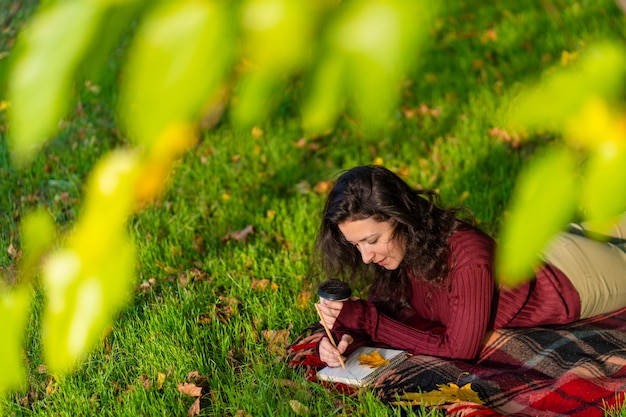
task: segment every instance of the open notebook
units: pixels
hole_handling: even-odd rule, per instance
[[[356,386],[365,386],[372,382],[373,380],[384,372],[396,366],[410,356],[408,352],[401,350],[383,348],[367,347],[360,347],[350,354],[345,363],[346,367],[345,371],[342,367],[326,367],[317,372],[317,378],[324,381],[339,382],[347,385]],[[374,368],[359,364],[358,358],[364,353],[369,354],[374,351],[376,351],[390,363]]]

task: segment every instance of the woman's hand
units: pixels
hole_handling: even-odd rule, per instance
[[[322,324],[326,323],[324,324],[330,329],[332,329],[336,320],[340,313],[343,307],[343,301],[332,301],[324,299],[321,299],[318,305],[320,313],[323,319]]]
[[[329,329],[332,329],[337,318],[341,312],[345,301],[332,301],[324,299],[320,299],[320,303],[318,304],[319,310],[322,315],[325,322]],[[353,296],[349,300],[358,300],[358,297]]]
[[[319,347],[319,355],[321,360],[331,367],[337,367],[341,365],[339,358],[346,350],[353,341],[353,337],[345,333],[337,346],[337,348],[335,348],[327,337],[322,338]]]

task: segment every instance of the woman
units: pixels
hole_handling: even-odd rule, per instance
[[[463,218],[461,209],[441,209],[433,192],[413,189],[394,173],[380,166],[360,166],[344,172],[335,183],[326,200],[317,246],[323,268],[328,276],[353,277],[363,275],[373,278],[367,301],[355,297],[345,302],[322,300],[319,306],[324,320],[339,341],[336,349],[326,337],[319,344],[320,359],[332,367],[340,365],[339,358],[362,343],[376,343],[420,354],[462,359],[473,359],[478,355],[487,332],[492,329],[569,323],[579,319],[615,310],[626,305],[626,247],[623,239],[626,234],[626,223],[615,231],[620,244],[597,242],[573,233],[563,233],[556,238],[532,280],[515,288],[505,288],[498,285],[493,269],[494,240]]]

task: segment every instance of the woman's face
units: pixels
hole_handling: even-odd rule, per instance
[[[340,224],[338,226],[344,237],[348,242],[356,246],[360,253],[364,264],[375,263],[389,270],[393,270],[397,269],[404,257],[405,253],[404,243],[392,238],[394,229],[393,224],[389,221],[379,222],[370,217],[362,220],[347,221]]]

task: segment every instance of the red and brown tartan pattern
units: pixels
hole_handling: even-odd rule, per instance
[[[618,406],[624,401],[626,394],[626,308],[613,313],[584,320],[569,325],[519,329],[501,329],[493,332],[475,361],[450,360],[417,354],[378,378],[372,386],[381,400],[391,402],[404,392],[424,392],[437,389],[438,384],[456,383],[459,387],[469,383],[485,404],[479,405],[465,402],[445,406],[447,414],[457,416],[583,416],[587,417],[602,416],[607,408]],[[306,365],[309,378],[314,379],[315,370],[323,365],[315,355],[315,347],[324,330],[314,326],[290,347],[291,363]]]

